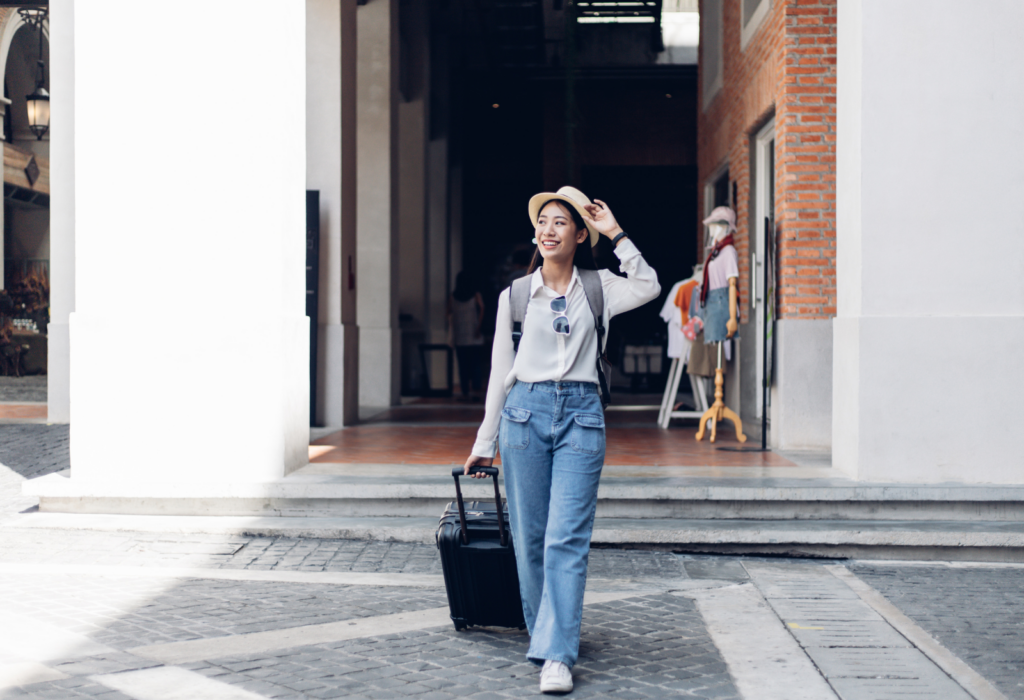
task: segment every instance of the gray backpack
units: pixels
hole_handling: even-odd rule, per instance
[[[612,402],[607,378],[610,374],[610,366],[603,354],[605,343],[605,329],[603,321],[604,302],[603,287],[598,270],[578,269],[584,292],[593,315],[598,337],[598,347],[596,360],[601,396],[602,406],[606,407]],[[515,353],[517,352],[522,336],[522,331],[530,296],[531,276],[527,275],[512,282],[509,293],[512,339]]]

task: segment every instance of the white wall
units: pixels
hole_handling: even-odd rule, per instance
[[[75,0],[75,64],[76,310],[71,318],[71,458],[73,479],[130,482],[198,482],[259,481],[280,477],[308,461],[308,324],[304,314],[305,64],[305,17],[302,4],[289,3],[287,13],[277,1],[190,0],[176,4],[173,13],[161,4],[136,3],[129,13],[116,13],[100,0]],[[130,118],[112,118],[111,96],[122,92],[131,85]]]
[[[1024,146],[1021,142],[1021,116],[1024,112],[1024,45],[1019,35],[1024,22],[1024,3],[1002,0],[972,4],[968,13],[954,0],[842,0],[839,5],[837,318],[835,324],[834,406],[834,465],[861,479],[922,482],[943,481],[1024,483],[1024,475],[1014,429],[1021,413],[1019,392],[1024,383],[1024,365],[1017,361],[1024,348]]]
[[[356,269],[356,161],[355,156],[356,0],[307,0],[307,67],[306,126],[307,187],[320,192],[320,295],[319,322],[316,423],[336,427],[358,422],[358,329],[356,325],[356,290],[350,287],[350,271]]]
[[[779,449],[827,451],[831,446],[832,428],[833,332],[831,319],[783,319],[776,321],[774,334],[773,383],[770,410],[771,423],[770,434],[772,446]]]
[[[75,307],[74,293],[75,281],[75,148],[74,131],[75,89],[74,0],[51,0],[49,21],[54,45],[50,66],[52,93],[51,97],[50,162],[51,203],[50,210],[50,321],[48,328],[47,386],[48,390],[48,421],[66,424],[70,419],[70,349],[68,320]]]
[[[399,402],[401,359],[401,337],[398,325],[399,281],[398,222],[399,213],[398,114],[398,0],[376,0],[358,8],[357,15],[358,46],[357,85],[357,243],[358,257],[357,280],[357,316],[359,328],[359,402],[366,406],[390,406]]]

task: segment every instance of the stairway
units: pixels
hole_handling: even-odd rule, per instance
[[[766,470],[689,468],[657,469],[608,467],[600,488],[593,541],[596,546],[652,546],[680,551],[872,558],[919,558],[1024,561],[1024,486],[943,484],[911,485],[856,482],[833,476],[830,469],[808,468],[782,470],[788,477],[763,476]],[[432,542],[438,516],[454,495],[449,466],[360,465],[313,465],[281,480],[262,484],[163,484],[90,487],[57,474],[26,482],[24,492],[40,497],[40,513],[22,517],[19,526],[186,532],[226,532],[280,536],[372,539],[392,541]],[[494,496],[489,483],[463,481],[466,500],[486,500]]]

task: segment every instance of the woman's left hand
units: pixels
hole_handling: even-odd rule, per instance
[[[585,209],[589,215],[584,215],[585,221],[601,234],[611,239],[623,231],[617,222],[610,209],[602,200],[595,199],[593,204],[586,205]]]

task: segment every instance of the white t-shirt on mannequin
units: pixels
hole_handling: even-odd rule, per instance
[[[738,254],[734,245],[728,245],[721,250],[714,260],[709,262],[708,279],[708,289],[712,290],[727,287],[729,278],[739,277],[738,260]]]

